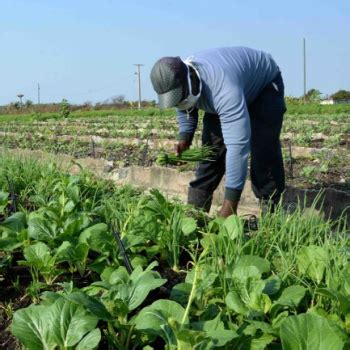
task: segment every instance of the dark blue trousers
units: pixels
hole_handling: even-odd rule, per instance
[[[283,116],[286,110],[284,98],[284,86],[281,74],[279,73],[272,82],[267,85],[253,102],[248,107],[251,125],[250,158],[250,175],[253,191],[257,198],[264,200],[269,200],[278,201],[285,187],[285,178],[280,139],[280,134],[283,120]],[[199,163],[196,171],[196,179],[190,183],[189,194],[189,203],[206,209],[210,208],[212,194],[219,184],[225,172],[225,165],[226,149],[223,138],[219,117],[220,116],[206,113],[203,120],[202,145],[214,146],[216,153],[214,157],[214,161],[205,161]]]

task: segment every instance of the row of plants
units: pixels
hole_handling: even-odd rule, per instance
[[[111,117],[71,119],[67,122],[63,122],[59,120],[48,123],[44,122],[22,122],[0,123],[0,132],[19,133],[42,134],[54,136],[59,135],[97,136],[109,138],[116,138],[121,137],[130,138],[153,139],[175,139],[178,130],[175,117],[133,117]],[[333,116],[305,116],[288,116],[287,114],[282,131],[282,139],[296,146],[313,147],[325,147],[329,148],[338,147],[346,147],[349,142],[348,136],[350,129],[349,122],[335,122]],[[200,131],[201,126],[197,127]]]
[[[7,133],[0,138],[0,146],[6,149],[16,149],[41,150],[49,153],[69,155],[78,158],[83,158],[88,157],[105,159],[113,162],[112,168],[119,168],[133,165],[152,166],[155,162],[157,156],[165,146],[168,150],[172,148],[171,140],[166,145],[159,141],[159,145],[152,143],[156,140],[140,139],[140,143],[133,143],[126,138],[114,141],[107,139],[102,139],[97,142],[94,138],[87,138],[82,140],[76,136],[55,136],[45,133],[21,134]],[[283,149],[285,168],[288,184],[300,187],[327,187],[332,186],[340,189],[344,189],[348,188],[348,180],[350,176],[349,159],[349,155],[346,149],[338,148],[335,150],[321,150],[301,157],[294,154],[293,148],[291,142],[283,142],[284,150]],[[180,170],[193,170],[195,166],[189,165],[179,167]],[[200,145],[198,139],[200,135],[197,135],[194,142],[195,145]]]
[[[76,138],[69,138],[58,140],[54,138],[47,138],[43,136],[37,136],[27,137],[27,135],[18,135],[17,136],[11,135],[7,135],[0,138],[0,146],[4,149],[15,149],[38,150],[49,153],[67,155],[77,158],[83,158],[88,157],[100,159],[105,159],[113,162],[113,167],[116,168],[126,167],[132,165],[136,165],[149,166],[153,164],[159,151],[149,148],[146,143],[142,144],[129,144],[118,142],[114,142],[106,141],[101,144],[96,144],[93,140],[87,141],[82,141]]]
[[[95,117],[102,118],[112,116],[132,117],[137,116],[159,116],[163,117],[170,116],[174,115],[174,109],[163,110],[156,108],[146,108],[141,110],[129,109],[122,109],[100,110],[95,110],[85,111],[87,110],[69,112],[69,118],[86,118]],[[62,113],[38,113],[34,111],[30,114],[4,115],[0,115],[0,121],[25,121],[30,122],[37,121],[58,120],[62,120],[69,119],[63,117]]]
[[[2,135],[7,134],[11,135],[13,134],[30,135],[50,137],[71,136],[84,138],[98,137],[107,139],[116,138],[114,139],[125,138],[147,140],[175,140],[177,133],[177,126],[165,128],[140,128],[124,125],[112,126],[99,124],[95,127],[76,125],[62,126],[43,126],[38,127],[34,125],[21,125],[6,125],[6,127],[0,127],[0,132]],[[328,148],[345,147],[349,144],[349,139],[346,133],[338,132],[335,130],[329,130],[327,134],[319,133],[315,133],[312,126],[308,126],[303,130],[282,132],[281,137],[284,144],[293,144],[293,146],[310,147],[324,147]],[[195,134],[198,139],[200,133],[199,132]]]
[[[147,115],[174,115],[174,109],[161,110],[157,108],[144,108],[141,110],[135,110],[134,108],[128,109],[122,109],[116,108],[118,109],[99,110],[101,109],[91,110],[75,110],[70,112],[70,116],[76,118],[82,117],[97,116],[103,117],[113,115],[124,115],[122,116],[138,115],[142,116]],[[350,109],[349,105],[344,104],[332,105],[321,105],[317,103],[298,104],[290,103],[287,98],[286,103],[288,113],[293,115],[308,114],[320,115],[325,114],[344,114],[349,113]],[[62,113],[58,112],[54,113],[44,113],[36,112],[35,106],[33,106],[33,112],[29,114],[21,114],[20,109],[17,115],[0,115],[0,120],[26,119],[29,120],[44,120],[58,118],[62,118]]]
[[[156,115],[153,113],[145,114],[149,111],[143,111],[144,114],[142,115],[136,113],[127,115],[111,115],[101,116],[97,114],[95,115],[88,115],[79,118],[71,117],[67,119],[49,119],[46,121],[23,119],[18,118],[11,121],[0,119],[0,124],[7,123],[21,123],[26,124],[35,123],[35,125],[53,125],[58,124],[67,125],[71,124],[88,125],[101,124],[112,126],[116,124],[123,124],[123,122],[128,122],[132,125],[135,121],[137,123],[134,125],[138,127],[143,124],[152,124],[156,127],[165,127],[170,124],[171,125],[176,124],[175,113],[169,114],[160,114]],[[301,115],[285,114],[285,124],[299,128],[302,121],[305,124],[312,124],[315,128],[315,132],[327,132],[327,126],[332,128],[340,126],[347,127],[341,124],[348,124],[348,114],[303,114]],[[204,112],[200,112],[201,116]]]
[[[243,219],[235,216],[226,219],[211,218],[176,201],[169,201],[160,192],[153,190],[147,194],[128,187],[116,187],[108,182],[96,181],[88,172],[77,176],[62,173],[52,164],[40,166],[33,161],[3,157],[0,166],[0,270],[1,280],[0,305],[4,337],[0,338],[8,350],[22,345],[28,349],[162,349],[319,349],[345,349],[349,344],[350,320],[350,292],[349,237],[344,218],[332,223],[314,210],[303,211],[301,207],[278,209],[275,214],[267,214],[259,220],[257,230],[253,232],[247,229]]]
[[[41,125],[29,124],[9,123],[0,127],[0,133],[15,133],[44,134],[48,136],[74,135],[79,136],[98,136],[108,138],[118,138],[122,137],[127,138],[133,138],[152,139],[156,138],[165,139],[174,139],[176,136],[176,127],[170,128],[170,126],[166,129],[162,126],[141,127],[124,121],[125,122],[119,124],[113,123],[90,125],[75,124],[67,125]]]

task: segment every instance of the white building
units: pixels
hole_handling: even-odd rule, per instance
[[[327,99],[321,100],[320,103],[322,105],[326,105],[343,104],[350,104],[350,99],[348,99],[334,100],[333,98],[329,98]]]

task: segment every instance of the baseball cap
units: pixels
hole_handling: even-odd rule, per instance
[[[163,57],[156,62],[152,68],[150,76],[154,90],[158,93],[159,106],[161,108],[168,108],[176,106],[184,98],[187,80],[187,67],[180,57]]]

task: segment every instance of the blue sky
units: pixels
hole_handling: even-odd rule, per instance
[[[41,87],[41,102],[56,102],[66,97],[72,104],[88,101],[96,102],[121,94],[132,100],[137,100],[137,84],[134,63],[143,63],[141,74],[143,99],[156,99],[149,78],[149,73],[155,61],[162,56],[171,55],[185,56],[201,49],[224,46],[247,46],[264,50],[272,54],[283,72],[287,95],[300,96],[303,92],[302,49],[302,38],[306,37],[307,51],[307,89],[316,88],[326,95],[340,89],[350,90],[350,47],[349,43],[350,23],[350,0],[327,1],[235,0],[202,0],[198,1],[170,0],[98,0],[0,0],[0,34],[1,56],[0,75],[1,79],[0,104],[5,104],[15,100],[18,93],[24,93],[24,99],[37,100],[37,82]]]

